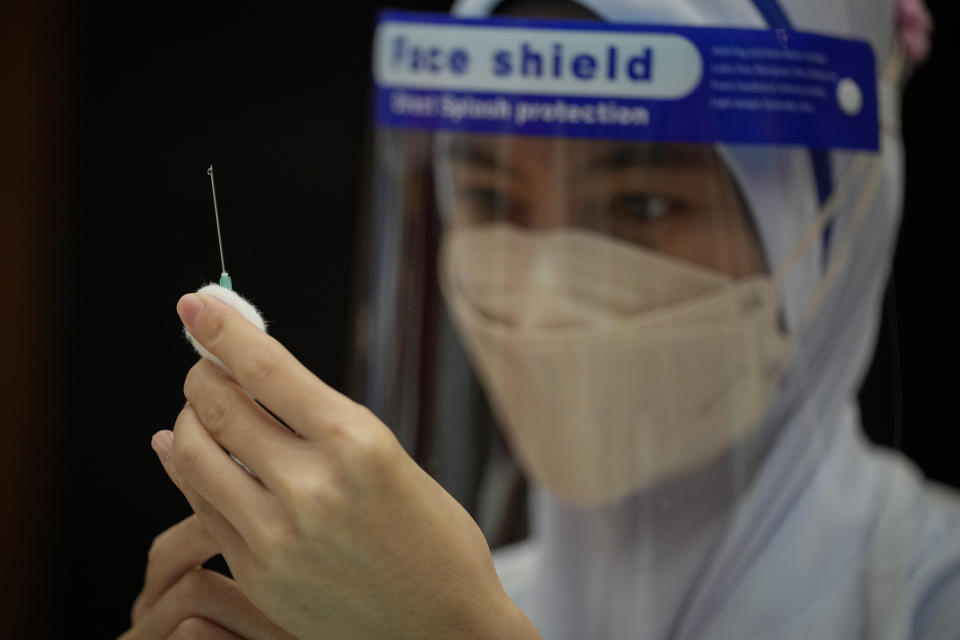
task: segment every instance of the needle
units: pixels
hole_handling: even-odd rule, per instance
[[[217,233],[222,267],[222,272],[219,285],[229,290],[232,290],[232,281],[226,270],[224,257],[222,240],[217,203],[214,180],[213,166],[211,164],[207,171],[210,178],[214,209],[217,229]]]

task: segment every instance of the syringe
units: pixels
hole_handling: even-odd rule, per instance
[[[215,188],[213,166],[211,164],[207,171],[210,178],[214,209],[217,229],[217,233],[222,267],[222,271],[219,283],[221,287],[232,291],[232,281],[226,270],[223,249],[222,239],[218,212]]]

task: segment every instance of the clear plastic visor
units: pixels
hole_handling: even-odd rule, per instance
[[[693,473],[723,458],[738,465],[737,446],[755,434],[774,395],[790,351],[761,243],[740,190],[717,150],[710,145],[381,129],[377,135],[378,180],[368,294],[362,316],[366,366],[359,369],[366,399],[459,499],[479,510],[483,484],[510,467],[511,487],[521,475],[573,505],[608,504],[649,486]],[[491,463],[507,453],[520,463],[515,468]]]

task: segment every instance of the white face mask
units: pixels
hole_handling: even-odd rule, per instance
[[[442,240],[440,262],[441,285],[454,319],[516,454],[536,481],[560,497],[580,506],[612,502],[639,488],[704,465],[756,429],[775,392],[792,348],[779,323],[776,287],[771,276],[763,275],[737,280],[598,233],[574,229],[529,232],[503,223],[447,230]]]

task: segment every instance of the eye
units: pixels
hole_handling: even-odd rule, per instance
[[[616,197],[613,203],[613,210],[617,213],[626,217],[635,222],[646,223],[653,222],[663,218],[669,213],[680,208],[678,203],[669,198],[642,193],[626,193]]]

